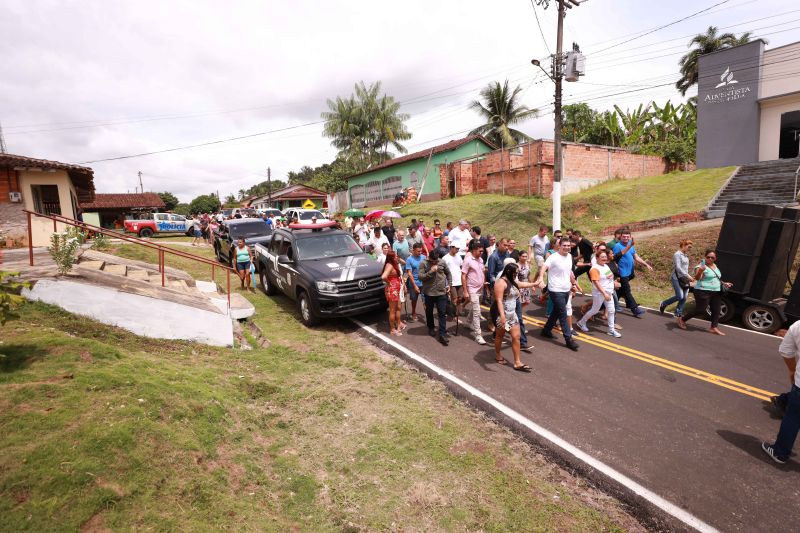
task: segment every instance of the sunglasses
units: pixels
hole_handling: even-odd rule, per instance
[[[716,258],[717,257],[713,255],[710,255],[706,256],[706,259],[710,259],[715,260]]]

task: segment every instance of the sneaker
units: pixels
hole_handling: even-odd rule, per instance
[[[574,351],[578,351],[579,345],[574,341],[571,338],[566,340],[566,345],[570,350]]]
[[[540,336],[546,338],[553,339],[554,337],[554,335],[550,332],[543,330],[540,332]]]
[[[475,337],[475,341],[480,345],[483,345],[487,344],[483,336],[479,335]]]
[[[525,352],[528,353],[532,353],[532,346],[524,345],[520,347],[520,350]]]
[[[776,455],[774,447],[766,442],[762,442],[762,450],[773,459],[776,463],[783,464],[787,462],[787,458],[782,458]]]
[[[666,307],[666,305],[662,302],[659,307],[659,313],[663,315],[665,311]]]
[[[618,338],[622,337],[621,333],[620,333],[615,329],[611,329],[606,333],[610,336],[615,337],[613,338]]]
[[[586,325],[579,321],[579,322],[576,323],[576,325],[581,331],[589,333],[589,329]]]
[[[640,307],[636,307],[638,308],[634,311],[633,312],[633,316],[636,318],[640,318],[647,313],[647,312]]]
[[[429,335],[432,337],[436,337],[437,335],[436,330],[434,329],[429,329]]]
[[[785,403],[781,402],[781,398],[778,394],[770,397],[770,402],[782,415],[785,414],[786,407]]]
[[[580,333],[574,329],[573,329],[570,336],[572,337],[576,337],[580,336]]]
[[[438,342],[444,346],[448,346],[449,344],[449,343],[448,339],[442,336],[439,336],[437,340],[438,340]]]

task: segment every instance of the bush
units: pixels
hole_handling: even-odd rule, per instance
[[[68,231],[64,233],[55,233],[51,235],[51,245],[47,248],[56,265],[60,274],[65,275],[70,272],[76,260],[76,254],[80,244],[78,238],[70,235]]]
[[[96,250],[100,250],[100,251],[109,249],[111,246],[110,239],[106,235],[98,233],[95,236],[92,243],[91,248]]]
[[[25,299],[19,293],[23,287],[29,287],[28,283],[12,281],[11,278],[15,277],[19,273],[15,272],[8,272],[0,271],[0,325],[5,325],[8,321],[19,318],[14,311]]]

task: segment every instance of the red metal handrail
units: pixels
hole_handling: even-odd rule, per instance
[[[228,309],[230,309],[230,276],[234,269],[220,264],[216,261],[185,252],[123,233],[79,221],[59,215],[38,213],[33,211],[23,210],[27,214],[29,258],[30,266],[34,266],[34,260],[32,238],[32,216],[53,220],[53,232],[57,231],[57,222],[88,230],[136,244],[158,251],[159,262],[158,267],[161,274],[162,287],[165,287],[165,254],[169,253],[181,257],[210,265],[212,269],[212,281],[216,282],[215,276],[217,267],[223,269],[227,276],[227,291]]]

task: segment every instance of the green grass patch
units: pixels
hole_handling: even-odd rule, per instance
[[[418,531],[512,531],[533,530],[608,531],[640,527],[615,501],[598,494],[545,460],[509,432],[488,421],[451,397],[439,383],[381,356],[335,322],[311,331],[295,320],[294,306],[283,297],[269,298],[261,294],[247,295],[258,309],[254,319],[271,341],[271,346],[248,351],[214,348],[183,342],[146,339],[40,304],[25,304],[20,319],[0,329],[0,507],[5,531],[53,531],[85,529],[148,530],[364,531],[402,529]],[[124,246],[124,254],[139,254],[134,247]]]
[[[662,217],[680,213],[702,210],[731,174],[734,166],[631,179],[615,179],[577,193],[565,195],[562,205],[563,230],[570,227],[582,230],[586,234],[597,235],[605,227]],[[404,217],[397,223],[407,225],[412,218],[421,218],[430,226],[437,217],[444,225],[448,220],[456,224],[462,217],[481,227],[485,235],[489,233],[513,238],[526,244],[540,224],[550,224],[552,219],[552,204],[549,199],[482,194],[474,194],[453,199],[409,205],[400,210]]]

